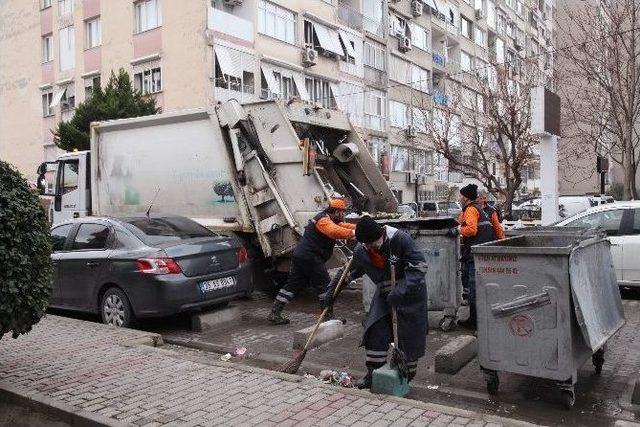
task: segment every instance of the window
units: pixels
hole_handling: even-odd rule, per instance
[[[414,64],[411,64],[410,69],[410,85],[415,89],[424,93],[429,93],[430,89],[430,84],[431,80],[430,71],[422,68]]]
[[[161,14],[159,0],[143,0],[134,4],[135,22],[135,32],[138,33],[146,31],[157,27],[161,25]]]
[[[369,139],[369,151],[376,165],[381,166],[381,158],[382,154],[386,153],[386,139],[379,137],[371,136]]]
[[[407,105],[396,101],[389,101],[389,113],[390,125],[395,127],[402,128],[407,128]]]
[[[472,59],[470,55],[463,51],[461,51],[460,62],[460,69],[463,71],[470,71],[472,68]]]
[[[478,10],[478,9],[483,10],[484,8],[484,0],[475,0],[474,5],[475,3],[475,9]]]
[[[416,25],[411,25],[411,38],[413,46],[425,51],[428,51],[429,46],[428,35],[428,30]]]
[[[53,101],[53,95],[52,91],[47,93],[43,93],[42,96],[42,107],[43,117],[48,117],[54,115],[54,110],[51,106],[51,105]]]
[[[237,92],[251,94],[255,93],[255,78],[254,74],[255,68],[255,61],[253,56],[236,49],[232,49],[222,45],[217,45],[214,47],[215,57],[215,87],[227,89]]]
[[[306,90],[309,94],[311,101],[320,104],[326,108],[335,108],[335,103],[329,82],[325,80],[313,77],[314,78],[307,77],[305,81]]]
[[[485,112],[484,103],[484,97],[483,95],[478,93],[477,95],[476,93],[476,106],[478,111],[483,113]]]
[[[101,250],[106,248],[109,231],[108,227],[98,224],[82,223],[77,233],[72,246],[72,250]]]
[[[471,39],[473,34],[473,26],[472,22],[463,16],[461,16],[460,19],[461,31],[461,35],[462,35],[467,38]]]
[[[52,61],[54,59],[53,52],[53,38],[51,34],[42,37],[42,62],[45,63]]]
[[[415,127],[418,132],[426,133],[427,129],[428,111],[416,107],[412,107],[410,121],[411,125]]]
[[[300,95],[297,90],[297,86],[292,72],[288,70],[274,70],[264,65],[262,67],[262,77],[263,77],[261,85],[262,90],[261,97],[264,99],[271,99],[275,97],[287,100],[293,97]]]
[[[640,209],[634,209],[634,214],[633,227],[632,234],[635,235],[640,234]]]
[[[258,32],[291,44],[295,44],[295,14],[286,9],[265,0],[259,0],[258,5]]]
[[[69,111],[75,108],[75,95],[74,88],[73,84],[72,84],[63,89],[63,94],[60,102],[60,106],[61,112]]]
[[[54,228],[51,232],[51,236],[53,251],[58,252],[63,250],[68,236],[74,224],[66,224]]]
[[[383,71],[387,70],[386,69],[385,64],[385,48],[379,45],[364,41],[364,65]]]
[[[99,17],[85,22],[85,40],[86,42],[85,47],[88,49],[101,45],[101,22]]]
[[[72,161],[64,161],[62,169],[62,179],[61,186],[62,184],[61,192],[63,195],[74,191],[78,189],[78,175],[79,163],[77,159]]]
[[[59,0],[58,5],[58,13],[60,16],[66,14],[73,13],[74,9],[74,0]]]
[[[477,45],[481,46],[485,46],[486,44],[486,32],[478,27],[477,25],[474,29],[474,41]]]
[[[348,63],[355,64],[356,62],[356,53],[355,49],[356,47],[356,43],[354,39],[350,34],[343,30],[339,30],[339,37],[341,45],[343,49],[344,54],[339,58],[343,61]]]
[[[95,77],[90,77],[85,79],[85,99],[86,99],[90,98],[92,94],[94,89],[101,86],[101,77],[99,76],[93,76]]]
[[[393,145],[391,145],[391,170],[395,172],[401,172],[409,170],[409,157],[407,148]]]
[[[475,109],[476,107],[476,94],[471,90],[467,88],[462,88],[462,103],[463,107],[470,109]]]
[[[134,88],[145,95],[155,93],[162,91],[162,74],[160,64],[156,65],[150,65],[146,67],[142,66],[138,71],[134,73]]]
[[[128,220],[121,223],[144,243],[149,246],[160,245],[194,238],[209,237],[213,237],[217,235],[208,229],[189,219],[177,217],[167,217],[169,218],[137,219]]]
[[[40,8],[43,9],[45,9],[51,7],[51,0],[41,0],[40,4]]]
[[[595,213],[581,217],[566,224],[570,226],[591,228],[600,227],[606,231],[607,235],[618,235],[622,218],[625,210],[619,209]]]
[[[318,23],[304,20],[304,24],[305,46],[311,47],[321,52],[331,56],[333,55],[342,56],[345,54],[339,38],[338,32],[335,30]]]
[[[65,28],[60,29],[59,32],[60,71],[64,71],[72,69],[75,67],[75,34],[73,25]]]
[[[365,118],[365,126],[371,129],[381,131],[385,130],[386,118],[386,93],[376,90],[372,90],[365,93],[365,106],[364,110]]]

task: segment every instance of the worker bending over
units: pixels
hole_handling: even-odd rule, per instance
[[[472,246],[488,242],[495,240],[494,229],[482,206],[476,201],[477,197],[477,186],[473,184],[469,184],[460,190],[459,202],[463,209],[458,219],[459,225],[459,232],[462,236],[461,260],[462,285],[468,294],[470,313],[469,318],[465,321],[458,322],[461,326],[469,328],[475,329],[477,321],[475,278],[475,266],[473,257],[471,251]]]
[[[362,344],[365,348],[368,374],[355,385],[359,388],[371,388],[373,370],[383,366],[386,361],[388,348],[393,339],[391,307],[397,308],[399,347],[407,357],[409,372],[408,380],[412,380],[416,373],[418,359],[425,354],[426,336],[428,330],[426,288],[424,277],[426,272],[426,265],[423,255],[417,248],[413,240],[407,233],[390,226],[381,226],[368,216],[364,216],[358,222],[355,235],[358,242],[354,250],[351,269],[344,283],[349,283],[365,274],[378,286],[365,324]],[[333,293],[342,270],[333,279],[322,298],[327,306],[333,306]],[[391,290],[391,264],[395,264],[396,276],[396,287]]]
[[[311,285],[318,294],[324,291],[330,280],[325,264],[332,256],[335,245],[337,239],[353,239],[355,234],[355,225],[343,222],[345,214],[346,205],[343,199],[332,199],[326,209],[311,219],[305,229],[302,237],[293,254],[291,267],[287,283],[278,293],[274,302],[273,307],[268,319],[272,324],[287,324],[291,321],[282,315],[283,309],[303,287]]]

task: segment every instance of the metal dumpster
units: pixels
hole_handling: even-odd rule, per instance
[[[443,311],[444,314],[438,325],[444,331],[450,331],[456,324],[457,313],[462,301],[462,289],[458,266],[459,254],[459,238],[447,236],[447,231],[458,224],[453,218],[439,218],[435,219],[418,218],[402,220],[383,220],[378,222],[398,228],[409,233],[413,238],[425,258],[428,267],[425,277],[429,311]],[[366,276],[363,281],[363,301],[364,309],[368,312],[375,290],[375,285]]]
[[[598,228],[575,227],[569,226],[565,226],[561,227],[557,226],[536,226],[532,227],[513,228],[505,231],[505,237],[512,237],[526,235],[551,234],[557,235],[560,234],[574,235],[586,237],[588,235],[594,235],[602,232],[602,230]]]
[[[496,393],[499,385],[497,372],[502,371],[558,381],[565,406],[571,408],[575,401],[574,386],[577,380],[577,370],[591,357],[598,374],[604,361],[604,345],[624,324],[622,305],[610,252],[610,244],[602,234],[560,234],[545,233],[524,235],[475,246],[472,250],[476,268],[479,362],[485,376],[489,393]]]

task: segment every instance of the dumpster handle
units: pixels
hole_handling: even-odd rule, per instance
[[[493,304],[491,307],[491,311],[493,315],[498,317],[503,316],[528,308],[536,307],[549,304],[551,303],[551,298],[548,292],[546,291],[539,294],[529,296],[525,296],[504,304]]]

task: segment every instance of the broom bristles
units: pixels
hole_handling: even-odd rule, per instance
[[[303,350],[302,352],[297,355],[294,359],[282,365],[276,370],[279,372],[294,374],[298,371],[305,356],[306,356],[307,350]]]

